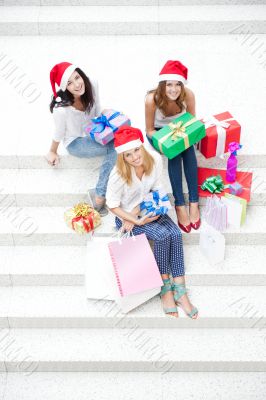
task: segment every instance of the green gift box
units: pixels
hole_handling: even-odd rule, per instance
[[[206,136],[205,125],[188,112],[175,119],[169,124],[156,132],[152,137],[153,144],[156,149],[165,155],[170,159],[174,158],[176,156],[191,146],[199,141]]]

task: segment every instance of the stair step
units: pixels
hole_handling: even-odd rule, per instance
[[[54,207],[59,206],[68,206],[83,201],[88,201],[87,194],[89,188],[94,188],[96,184],[98,173],[93,169],[74,169],[70,170],[58,169],[4,169],[0,171],[0,179],[3,188],[0,194],[0,204],[2,205],[9,203],[13,200],[15,206],[19,207],[50,206]],[[250,168],[247,172],[253,172],[253,183],[251,189],[252,192],[250,205],[266,205],[266,168]],[[166,161],[162,180],[165,189],[168,193],[172,192],[167,170]],[[183,177],[183,185],[186,200],[188,200],[187,186]],[[207,198],[200,198],[200,205],[205,204]]]
[[[244,25],[246,30],[259,34],[266,33],[265,5],[252,5],[225,5],[163,6],[120,6],[114,7],[102,6],[100,12],[98,6],[78,6],[74,8],[70,6],[60,7],[55,6],[49,7],[42,7],[30,6],[26,8],[22,7],[3,7],[1,11],[0,24],[0,35],[7,35],[104,35],[155,35],[188,34],[192,35],[211,34],[221,34],[234,33],[238,27]]]
[[[6,381],[5,400],[13,400],[19,396],[19,400],[36,400],[36,391],[28,388],[38,388],[38,392],[47,400],[63,400],[67,398],[83,400],[88,400],[88,393],[92,399],[110,400],[110,392],[118,400],[147,399],[162,400],[165,392],[168,400],[175,400],[177,396],[177,387],[182,387],[182,398],[186,399],[209,400],[219,397],[222,399],[233,400],[239,399],[246,400],[252,399],[257,400],[263,400],[266,386],[263,372],[252,372],[243,374],[239,372],[218,372],[214,373],[190,372],[184,372],[161,374],[149,372],[79,372],[73,373],[51,372],[41,373],[35,372],[29,376],[22,373],[8,373],[7,377],[2,373],[2,381]],[[208,386],[208,392],[205,391]]]
[[[1,0],[0,6],[95,6],[95,0]],[[188,3],[191,5],[227,5],[261,5],[266,4],[265,0],[231,0],[229,4],[227,0],[192,0]],[[183,6],[187,5],[187,0],[130,0],[130,6]],[[128,6],[128,0],[98,0],[97,5],[100,6]]]
[[[188,288],[192,303],[196,305],[199,310],[199,318],[195,321],[187,317],[179,307],[179,319],[171,318],[163,313],[159,296],[157,296],[126,315],[121,314],[115,303],[111,301],[104,300],[86,299],[85,287],[47,287],[43,286],[27,287],[1,288],[0,319],[0,327],[5,328],[122,328],[128,324],[144,328],[193,328],[249,328],[257,331],[262,330],[266,322],[265,286],[247,287],[243,286],[239,287],[201,286]]]
[[[48,245],[59,246],[68,245],[72,246],[85,245],[88,239],[88,235],[79,235],[66,226],[63,217],[66,208],[60,207],[29,207],[21,208],[11,207],[7,206],[0,208],[0,245],[4,246],[21,245]],[[249,206],[247,212],[247,216],[245,224],[239,229],[231,227],[224,233],[227,244],[234,245],[265,245],[266,239],[266,218],[265,207],[261,206]],[[95,236],[116,236],[116,231],[113,214],[110,213],[102,219],[102,223],[95,231]],[[200,231],[196,231],[192,230],[190,234],[183,234],[183,244],[198,244]],[[168,212],[171,218],[176,221],[175,211],[173,209]]]
[[[142,372],[158,372],[162,373],[182,371],[199,372],[224,372],[229,371],[242,372],[266,372],[266,349],[264,344],[265,334],[254,329],[167,329],[155,329],[146,331],[134,326],[126,327],[122,329],[102,329],[99,334],[99,329],[10,329],[7,333],[8,338],[13,339],[13,349],[7,355],[4,348],[0,350],[0,360],[1,371],[16,372],[18,368],[29,373],[45,371],[54,372],[83,372],[87,371],[104,372]],[[19,352],[14,350],[19,347]],[[176,345],[181,342],[181,346]]]
[[[87,262],[85,246],[9,246],[0,246],[0,257],[1,261],[0,270],[0,286],[77,286],[84,285],[84,278]],[[200,251],[199,246],[189,245],[185,245],[184,248],[186,272],[186,280],[189,286],[266,286],[265,256],[266,252],[265,246],[226,246],[226,253],[224,262],[217,265],[210,265]]]

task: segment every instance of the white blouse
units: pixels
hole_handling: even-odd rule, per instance
[[[89,113],[75,109],[73,106],[59,107],[55,107],[53,111],[53,115],[55,127],[53,138],[56,142],[62,142],[66,148],[72,141],[78,137],[82,137],[86,136],[84,130],[87,122],[91,119],[99,116],[101,110],[99,97],[98,86],[97,82],[91,80],[94,98],[95,98],[95,102],[92,108]]]
[[[146,175],[144,173],[141,180],[137,177],[134,169],[132,166],[132,182],[129,186],[121,177],[118,173],[116,167],[113,168],[110,175],[107,188],[106,199],[106,203],[109,208],[113,208],[120,207],[125,211],[130,212],[143,201],[144,197],[152,190],[156,190],[162,188],[161,182],[161,178],[163,170],[162,158],[158,152],[148,150],[154,159],[155,163],[153,169],[150,175]]]

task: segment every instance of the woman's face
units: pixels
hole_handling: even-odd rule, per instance
[[[143,163],[143,156],[141,147],[137,147],[133,149],[125,152],[123,153],[125,161],[132,166],[135,167],[141,166]]]
[[[168,80],[170,81],[166,81],[166,85],[165,92],[169,100],[176,101],[179,96],[180,96],[181,92],[181,83],[178,81],[172,80]]]
[[[85,86],[84,82],[82,78],[77,71],[74,71],[70,77],[67,84],[67,90],[75,97],[79,97],[85,93]]]

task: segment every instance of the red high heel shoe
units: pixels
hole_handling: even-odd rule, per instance
[[[178,220],[178,225],[180,229],[184,231],[186,233],[190,233],[191,229],[191,224],[187,225],[188,226],[182,225]]]
[[[191,224],[187,225],[184,225],[180,223],[178,219],[177,206],[175,206],[175,210],[177,215],[177,220],[179,228],[186,233],[190,233],[191,229]]]
[[[192,223],[190,224],[193,229],[195,230],[199,229],[199,228],[201,224],[201,220],[199,217],[199,220],[194,223]]]

